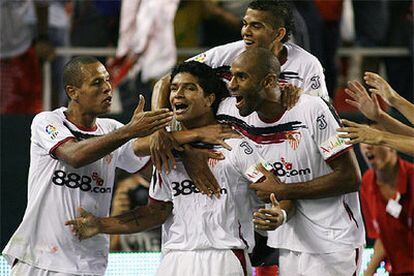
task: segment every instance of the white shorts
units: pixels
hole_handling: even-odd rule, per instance
[[[249,259],[246,252],[242,250],[221,250],[211,249],[213,250],[203,250],[183,251],[173,250],[166,252],[162,257],[161,262],[156,274],[158,276],[188,276],[192,275],[203,276],[238,276],[251,275],[251,267]]]
[[[279,262],[279,276],[293,276],[297,275],[306,276],[317,276],[321,275],[326,276],[349,276],[358,275],[361,267],[362,253],[362,247],[356,249],[332,253],[320,254],[315,254],[299,252],[284,249],[280,249]]]
[[[19,261],[17,263],[12,266],[11,272],[10,276],[95,276],[97,275],[85,274],[75,274],[65,273],[47,270],[32,266],[26,263]]]

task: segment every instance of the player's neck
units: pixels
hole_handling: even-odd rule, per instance
[[[68,120],[80,128],[88,129],[92,129],[96,128],[96,115],[92,115],[84,112],[82,112],[77,108],[72,107],[74,106],[69,105],[68,109],[65,111],[65,115]]]
[[[282,65],[286,62],[287,58],[287,49],[288,48],[284,47],[283,43],[279,43],[272,48],[273,53],[277,56],[278,59],[280,64]]]
[[[279,102],[271,101],[266,101],[261,104],[260,110],[257,111],[259,117],[262,121],[267,122],[275,122],[279,120],[286,110]]]
[[[203,115],[186,121],[181,122],[185,129],[192,129],[201,127],[213,124],[216,124],[217,122],[213,113],[211,112],[208,113]]]

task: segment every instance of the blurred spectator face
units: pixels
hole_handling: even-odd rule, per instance
[[[251,9],[249,8],[246,13],[242,21],[243,25],[241,31],[242,38],[245,44],[246,49],[254,47],[260,47],[269,49],[269,50],[273,48],[274,44],[280,42],[276,40],[278,32],[272,26],[271,14],[269,12],[265,11]]]
[[[377,146],[365,144],[360,143],[360,149],[365,161],[369,167],[376,170],[380,170],[385,168],[388,166],[393,166],[397,158],[397,154],[396,151],[390,148],[382,146]]]
[[[83,82],[81,87],[76,89],[76,94],[74,100],[81,105],[85,114],[89,114],[98,115],[103,114],[109,112],[112,101],[112,88],[110,82],[110,76],[105,67],[101,63],[97,62],[97,63],[86,64],[82,66],[81,71],[82,76],[83,74]]]
[[[385,168],[388,166],[394,166],[397,161],[398,155],[396,150],[383,146],[374,145],[370,145],[361,143],[360,146],[360,150],[362,154],[367,165],[371,168],[376,170],[380,170]],[[370,127],[380,130],[386,130],[378,124],[371,124]]]

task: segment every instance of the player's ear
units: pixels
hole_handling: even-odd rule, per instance
[[[279,42],[282,41],[283,37],[284,38],[286,34],[286,28],[282,27],[281,27],[276,31],[276,35],[275,40]]]
[[[65,88],[67,94],[70,100],[77,102],[78,101],[79,93],[79,89],[72,85],[67,85]]]
[[[272,74],[270,73],[269,75],[268,73],[264,79],[264,85],[263,83],[264,88],[273,88],[277,86],[278,86],[278,79],[276,75],[277,74]]]
[[[213,104],[216,98],[215,94],[213,93],[212,93],[208,95],[207,98],[207,102],[209,107],[211,107]]]

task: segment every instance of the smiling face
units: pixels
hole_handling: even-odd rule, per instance
[[[71,100],[76,102],[84,114],[99,115],[109,112],[112,101],[112,89],[109,74],[104,66],[99,62],[94,62],[96,63],[84,64],[80,67],[80,73],[82,76],[82,85],[78,87],[72,85],[68,89]]]
[[[254,112],[259,110],[262,104],[266,98],[266,94],[263,88],[262,79],[252,70],[252,66],[249,66],[247,62],[242,58],[238,58],[232,63],[231,68],[232,78],[228,86],[232,96],[236,97],[236,107],[238,108],[240,116],[247,116]]]
[[[272,25],[271,14],[269,11],[256,10],[248,8],[242,21],[243,25],[241,31],[241,35],[243,40],[245,44],[245,48],[247,49],[255,47],[260,47],[269,49],[269,50],[273,48],[276,44],[281,44],[280,39],[282,39],[278,37],[278,30],[275,30]]]
[[[198,78],[187,72],[182,72],[175,75],[170,84],[170,103],[173,109],[176,119],[184,124],[187,128],[191,128],[204,125],[206,120],[211,118],[213,116],[211,107],[216,96],[212,94],[206,96],[202,88],[198,83]]]

